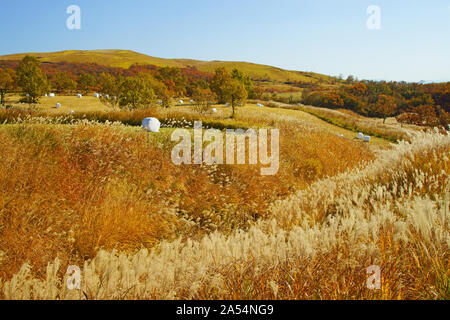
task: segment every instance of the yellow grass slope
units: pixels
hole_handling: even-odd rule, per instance
[[[70,50],[68,51],[41,53],[25,53],[0,56],[0,60],[20,60],[26,55],[30,55],[36,57],[42,62],[48,62],[55,63],[59,62],[80,63],[94,63],[106,66],[128,68],[134,64],[149,65],[153,65],[161,67],[187,67],[192,66],[201,71],[212,72],[219,67],[224,67],[230,70],[236,67],[256,80],[267,80],[283,82],[290,81],[316,82],[320,79],[327,80],[327,76],[310,72],[290,71],[270,66],[245,62],[208,61],[204,61],[185,59],[166,59],[154,57],[128,50],[90,50],[86,51],[76,50]]]

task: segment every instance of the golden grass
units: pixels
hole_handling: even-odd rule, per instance
[[[4,152],[0,165],[0,185],[4,191],[0,206],[0,297],[7,299],[405,299],[448,299],[449,192],[448,188],[450,137],[436,132],[414,133],[410,143],[401,142],[379,150],[355,141],[338,137],[334,127],[300,111],[258,107],[250,105],[240,109],[236,120],[227,119],[230,108],[220,107],[218,114],[203,115],[204,120],[223,125],[272,126],[280,129],[280,172],[274,177],[260,177],[258,166],[174,166],[170,160],[172,128],[163,129],[160,134],[147,134],[136,128],[120,124],[78,120],[62,126],[53,118],[28,118],[19,123],[0,126],[0,143]],[[198,116],[188,106],[152,111],[179,124],[184,119]],[[373,291],[366,288],[366,268],[374,263],[382,269],[382,289]],[[67,289],[65,270],[74,263],[82,268],[82,290]],[[143,113],[113,113],[114,118],[141,117]]]
[[[95,258],[84,263],[82,270],[82,290],[68,290],[66,286],[67,275],[56,271],[65,270],[60,259],[48,265],[44,278],[36,278],[28,264],[24,264],[17,274],[3,284],[3,295],[9,299],[162,299],[449,299],[449,267],[448,246],[450,242],[448,217],[449,207],[448,173],[449,137],[433,133],[418,135],[411,144],[402,143],[393,150],[381,152],[371,165],[314,183],[310,188],[277,203],[270,209],[271,215],[254,223],[247,231],[237,230],[228,235],[216,231],[198,240],[162,242],[154,251],[145,249],[132,254],[121,254],[117,251],[99,251]],[[368,290],[366,268],[373,264],[381,266],[382,290]]]
[[[307,106],[302,106],[298,109],[308,113],[309,113],[327,122],[340,127],[357,132],[362,132],[365,134],[389,140],[395,142],[401,140],[408,139],[409,135],[412,131],[420,130],[419,128],[411,125],[403,125],[398,123],[394,120],[390,119],[384,124],[382,119],[369,118],[357,115],[351,112],[344,112],[330,109]]]
[[[282,118],[271,119],[281,130],[281,161],[279,175],[267,177],[260,176],[258,166],[174,166],[170,159],[171,146],[170,137],[172,129],[163,129],[161,134],[146,134],[138,128],[127,127],[117,123],[101,124],[84,120],[72,121],[70,125],[60,125],[56,119],[40,117],[21,120],[19,124],[8,124],[0,127],[0,139],[4,152],[3,160],[0,164],[0,183],[5,194],[0,203],[1,234],[0,241],[3,253],[0,276],[7,279],[17,272],[24,262],[29,261],[38,275],[43,275],[46,264],[58,255],[64,265],[94,258],[99,249],[117,249],[126,252],[154,246],[164,239],[185,238],[198,239],[211,232],[218,231],[228,234],[237,229],[246,229],[257,220],[267,216],[269,205],[277,199],[283,198],[297,188],[303,188],[321,177],[334,175],[373,156],[366,147],[328,134],[303,128]],[[248,116],[240,120],[248,123],[263,123],[268,120]],[[186,112],[165,110],[172,116],[180,114],[188,116]],[[20,236],[14,235],[20,229]]]
[[[245,118],[248,115],[254,118],[259,115],[260,120],[267,125],[270,122],[264,120],[265,115],[269,120],[273,115],[289,117],[291,122],[297,120],[303,125],[308,123],[313,127],[317,127],[332,134],[343,135],[345,139],[354,140],[358,129],[363,131],[368,134],[372,133],[378,136],[372,136],[370,145],[378,147],[388,147],[392,141],[384,138],[405,138],[410,130],[417,130],[409,126],[402,126],[397,123],[393,123],[381,124],[382,120],[362,117],[353,113],[305,106],[300,107],[276,102],[261,102],[271,108],[258,108],[255,103],[249,103],[244,106],[237,109],[238,115],[237,120]],[[90,95],[79,99],[75,96],[56,96],[55,98],[43,97],[38,105],[32,106],[32,109],[46,113],[57,115],[69,115],[71,110],[75,111],[79,116],[95,112],[109,114],[113,114],[112,109],[102,104],[100,100]],[[167,109],[153,108],[159,112],[150,112],[165,117],[181,118],[180,113],[193,117],[199,117],[191,105],[177,105],[168,110]],[[213,105],[219,112],[216,114],[206,114],[207,119],[217,119],[223,121],[231,116],[231,107],[226,107],[223,105]],[[25,104],[21,105],[17,104],[21,97],[13,95],[7,97],[7,103],[19,106],[25,109],[30,107]],[[62,107],[58,109],[55,107],[56,103],[61,103]],[[240,125],[246,128],[250,126],[241,123]],[[136,121],[136,126],[140,122]],[[202,120],[206,121],[205,116]]]
[[[355,141],[356,132],[350,128],[346,129],[323,120],[307,112],[301,111],[296,106],[292,106],[280,103],[275,103],[272,107],[270,102],[267,104],[269,108],[260,108],[253,105],[249,105],[249,111],[255,111],[260,113],[269,115],[272,114],[276,114],[282,116],[286,116],[294,119],[301,123],[307,123],[314,127],[319,128],[324,131],[337,135],[342,135],[346,139]],[[372,137],[371,139],[370,146],[383,147],[387,147],[392,143],[389,141],[379,137]]]

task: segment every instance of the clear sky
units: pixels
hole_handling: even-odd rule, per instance
[[[311,71],[332,75],[353,74],[362,79],[377,79],[414,81],[427,80],[441,81],[450,79],[450,0],[245,0],[8,0],[2,0],[0,8],[0,54],[55,51],[74,49],[128,49],[158,57],[245,61],[266,64],[294,70]],[[67,7],[74,4],[81,8],[81,30],[70,30],[66,27]],[[377,5],[381,10],[381,30],[368,30],[366,23],[370,15],[366,12],[369,5]]]

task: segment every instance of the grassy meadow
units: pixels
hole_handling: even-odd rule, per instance
[[[316,109],[285,108],[282,104],[261,108],[252,103],[239,108],[236,118],[230,119],[231,107],[215,106],[219,112],[200,114],[188,105],[132,111],[112,111],[91,95],[79,99],[73,96],[44,97],[38,105],[0,109],[0,141],[2,158],[0,164],[0,298],[5,299],[449,299],[449,165],[450,135],[432,130],[425,132],[412,127],[404,128],[397,124],[382,125],[372,119],[363,119],[351,114],[339,113],[339,124],[329,120],[331,116]],[[193,120],[202,120],[207,128],[280,128],[280,169],[276,176],[260,176],[258,165],[174,165],[170,158],[174,144],[169,137],[175,128],[192,128]],[[366,287],[367,269],[371,264],[381,266],[381,290],[371,290]],[[82,273],[81,290],[68,290],[66,269],[71,265],[80,266]],[[164,125],[160,133],[146,133],[138,125],[147,115],[157,117]],[[355,139],[358,129],[378,134],[368,144]],[[8,96],[8,104],[17,105],[18,96]],[[388,137],[398,137],[396,144]],[[54,108],[57,102],[63,106],[59,109]]]

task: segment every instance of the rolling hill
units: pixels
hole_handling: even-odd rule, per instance
[[[93,63],[113,67],[129,68],[132,64],[149,65],[154,65],[160,67],[178,67],[182,68],[189,67],[194,67],[201,71],[212,72],[219,67],[224,67],[230,70],[236,68],[247,74],[254,80],[265,80],[277,82],[317,82],[320,80],[328,81],[329,77],[324,75],[310,72],[294,71],[286,70],[270,66],[246,62],[216,61],[205,61],[185,59],[167,59],[154,57],[128,50],[90,50],[88,51],[74,50],[55,52],[43,53],[27,53],[7,55],[0,56],[0,60],[20,60],[26,55],[30,55],[36,57],[42,62],[56,63],[58,62],[81,63]]]

